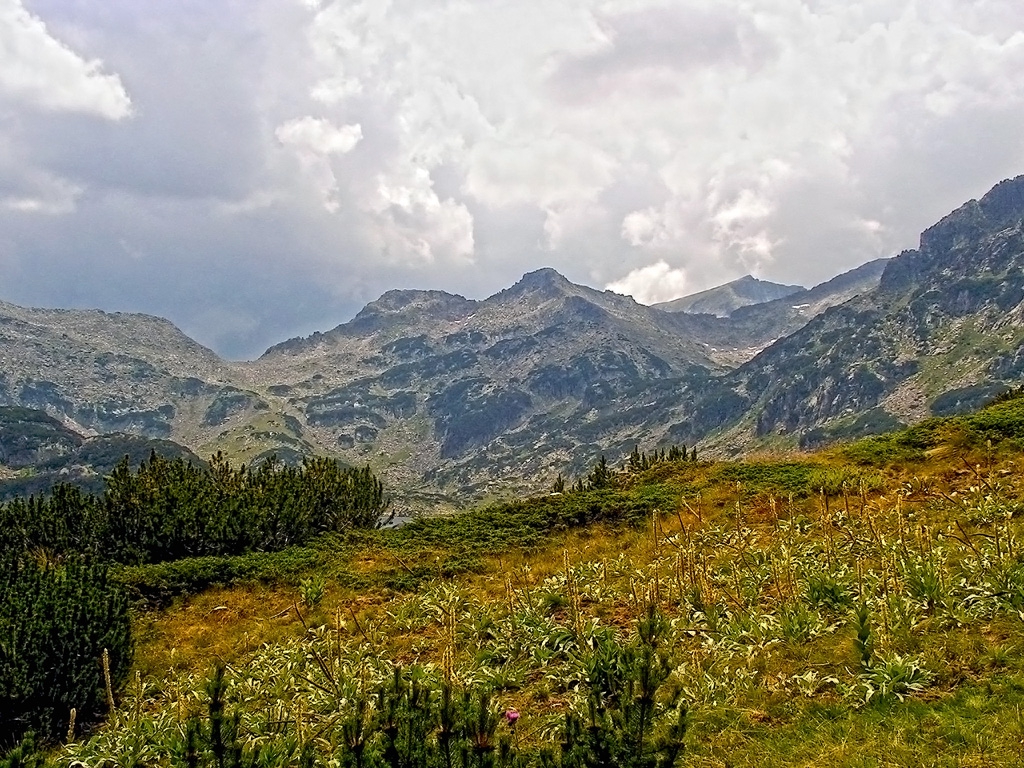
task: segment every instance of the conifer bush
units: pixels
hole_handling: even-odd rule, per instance
[[[75,557],[62,562],[44,562],[8,553],[0,559],[0,747],[12,747],[27,731],[34,731],[46,740],[54,740],[68,733],[71,709],[75,708],[78,723],[89,722],[107,709],[106,683],[102,659],[106,648],[111,686],[115,688],[127,673],[133,648],[126,596],[110,581],[106,567]]]
[[[218,454],[206,469],[182,460],[167,460],[154,454],[134,472],[125,457],[106,480],[106,488],[101,497],[90,496],[69,485],[58,485],[49,497],[18,498],[0,506],[0,549],[9,552],[40,550],[53,554],[89,554],[108,561],[134,565],[213,555],[236,555],[254,551],[278,551],[326,532],[375,527],[382,522],[389,504],[380,481],[367,469],[344,468],[329,458],[309,458],[297,469],[269,460],[255,467],[233,467]]]

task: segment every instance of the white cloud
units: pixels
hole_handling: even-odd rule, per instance
[[[533,206],[545,216],[543,242],[555,260],[594,231],[607,231],[607,218],[619,221],[620,244],[591,242],[599,272],[617,268],[619,258],[640,266],[664,254],[689,254],[689,266],[707,277],[769,270],[813,282],[883,251],[904,248],[914,228],[892,220],[901,214],[873,195],[868,173],[894,177],[907,170],[906,137],[892,138],[890,124],[898,114],[941,132],[943,123],[983,104],[1024,116],[1024,86],[1008,73],[1024,60],[1024,14],[1014,13],[1011,0],[998,0],[966,9],[950,0],[925,6],[877,0],[869,4],[807,4],[798,0],[770,0],[753,8],[739,0],[694,0],[670,5],[648,0],[623,5],[586,0],[571,4],[527,0],[474,4],[451,0],[426,7],[407,0],[334,5],[322,8],[311,26],[316,54],[324,71],[310,92],[345,115],[369,98],[381,109],[393,141],[380,177],[447,166],[459,169],[461,199],[496,210]],[[634,176],[654,173],[664,185],[660,198],[634,207],[604,204],[606,192]],[[791,210],[804,205],[823,211],[808,223],[809,230],[831,228],[837,239],[831,258],[807,262],[821,235],[802,238]],[[857,224],[876,220],[883,226],[871,231]]]
[[[284,123],[275,130],[275,135],[282,144],[304,151],[320,155],[343,154],[351,151],[362,138],[362,130],[359,124],[336,126],[327,120],[305,116]]]
[[[338,211],[342,204],[338,197],[339,183],[330,161],[331,156],[345,154],[353,150],[363,137],[361,125],[357,124],[336,126],[328,120],[306,116],[288,121],[277,127],[274,135],[281,144],[294,150],[312,185],[316,188],[326,210],[333,213]]]
[[[371,214],[373,226],[369,236],[383,258],[389,262],[414,266],[441,262],[465,264],[472,262],[474,253],[473,218],[465,206],[450,199],[440,199],[434,190],[429,175],[422,168],[409,168],[405,178],[398,178],[393,174],[379,178],[374,193],[364,208]]]
[[[607,284],[604,288],[621,294],[631,296],[639,303],[648,305],[671,300],[686,295],[688,290],[685,269],[670,267],[663,259],[658,262],[633,270],[621,279]]]
[[[20,0],[0,0],[0,94],[46,110],[90,113],[112,120],[119,120],[131,115],[131,101],[118,76],[102,73],[102,62],[95,60],[87,61],[51,35],[42,21],[27,11]]]
[[[361,303],[392,287],[432,287],[482,297],[541,265],[555,266],[573,280],[615,285],[648,301],[711,286],[750,272],[781,282],[812,284],[867,260],[915,245],[917,233],[965,200],[1024,170],[1024,16],[1019,0],[868,0],[856,3],[831,0],[493,0],[351,0],[198,4],[186,15],[172,3],[32,1],[32,15],[14,0],[0,0],[0,229],[25,265],[50,248],[49,274],[68,274],[62,264],[82,264],[73,295],[79,304],[94,296],[148,296],[157,258],[165,287],[178,273],[183,316],[200,317],[204,302],[230,301],[239,315],[262,318],[245,351],[353,314]],[[137,285],[108,263],[127,227],[142,248]],[[192,290],[196,262],[211,272],[202,298]],[[61,281],[39,279],[33,297],[57,290]],[[271,275],[275,277],[238,286],[237,273]],[[47,270],[25,267],[19,281]],[[75,210],[60,218],[29,215]]]

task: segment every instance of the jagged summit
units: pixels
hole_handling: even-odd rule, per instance
[[[980,199],[969,201],[923,232],[920,239],[920,252],[937,252],[961,246],[972,238],[984,232],[993,232],[1018,223],[1024,210],[1024,175],[1000,182]]]
[[[396,290],[388,290],[376,300],[368,304],[357,314],[357,318],[364,315],[378,313],[390,313],[406,311],[413,309],[429,310],[434,309],[445,311],[452,309],[463,309],[467,304],[472,305],[474,301],[458,295],[436,290]]]
[[[502,290],[488,298],[488,302],[502,301],[514,298],[527,296],[542,300],[552,299],[569,295],[575,292],[582,287],[576,285],[552,268],[547,267],[525,273],[517,282],[508,288]]]
[[[987,250],[980,262],[973,248],[980,240],[995,237],[1004,231],[1013,228],[1021,229],[1024,219],[1024,175],[1000,182],[979,200],[970,200],[921,233],[919,249],[905,251],[888,263],[881,280],[881,289],[888,293],[896,293],[922,281],[933,280],[946,281],[942,274],[997,273],[1002,271],[1006,256],[1005,250]]]
[[[515,285],[525,289],[559,287],[564,287],[572,284],[569,280],[553,268],[545,267],[529,272],[525,273]]]
[[[392,290],[385,293],[378,299],[368,304],[348,323],[335,330],[353,333],[375,332],[393,324],[407,324],[424,320],[447,321],[458,320],[470,314],[476,306],[477,302],[459,295],[436,290]]]
[[[436,290],[404,290],[394,289],[386,292],[377,299],[364,306],[351,321],[344,323],[325,333],[315,332],[309,336],[290,339],[273,346],[262,355],[261,359],[280,354],[297,354],[324,344],[329,344],[339,337],[363,337],[388,329],[414,325],[426,322],[448,322],[464,318],[473,312],[478,302],[459,295]]]

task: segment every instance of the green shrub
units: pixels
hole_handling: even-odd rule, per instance
[[[38,744],[33,733],[29,732],[18,746],[9,751],[6,756],[0,757],[0,768],[45,768],[46,761],[45,756]]]
[[[10,746],[31,729],[49,740],[67,734],[71,708],[76,710],[78,723],[86,723],[107,709],[102,658],[107,648],[112,685],[116,686],[127,672],[133,650],[127,600],[122,589],[110,581],[106,567],[74,558],[62,563],[40,565],[31,558],[8,555],[3,559],[0,575],[0,744]]]
[[[764,492],[781,495],[792,493],[796,496],[805,496],[814,490],[811,481],[820,470],[819,465],[803,462],[738,462],[722,465],[713,476],[714,480],[740,483],[746,491],[751,493]]]
[[[170,562],[114,568],[113,578],[125,587],[134,599],[141,599],[152,605],[165,605],[176,596],[197,593],[211,586],[248,582],[272,582],[295,577],[321,564],[324,555],[317,549],[307,547],[294,547],[278,552],[257,552],[236,556],[212,556],[182,559]]]
[[[101,497],[87,495],[71,485],[57,486],[48,498],[17,499],[0,506],[0,550],[19,551],[42,550],[52,554],[79,553],[95,555],[105,560],[134,565],[213,555],[236,555],[254,551],[275,551],[299,544],[326,532],[378,527],[389,504],[379,480],[367,469],[348,469],[327,458],[308,458],[296,469],[270,460],[255,467],[233,468],[218,455],[206,469],[182,460],[169,461],[154,454],[134,472],[125,458],[106,480],[106,489]]]

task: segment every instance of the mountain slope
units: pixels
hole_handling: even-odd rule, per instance
[[[126,432],[153,438],[170,438],[198,449],[214,440],[234,414],[249,416],[269,407],[250,389],[243,367],[223,362],[216,354],[191,339],[167,320],[146,315],[85,310],[30,309],[0,302],[0,405],[14,405],[43,409],[73,424],[83,434]]]
[[[693,314],[708,314],[720,317],[728,317],[738,308],[777,300],[805,290],[804,286],[780,284],[761,280],[749,275],[713,288],[666,302],[654,304],[655,308],[668,312],[685,312]]]
[[[19,407],[0,407],[0,499],[44,493],[58,482],[71,483],[91,492],[101,492],[104,478],[126,455],[133,466],[149,458],[153,451],[168,459],[183,458],[201,464],[200,459],[187,448],[171,441],[124,434],[108,434],[88,437],[79,433],[42,411]]]
[[[905,252],[887,263],[878,289],[826,311],[789,336],[772,345],[729,377],[732,387],[746,395],[755,416],[747,425],[757,437],[773,434],[793,435],[816,428],[827,437],[829,429],[841,430],[852,421],[874,412],[879,422],[920,419],[963,393],[965,406],[971,397],[982,398],[998,383],[1016,384],[1024,373],[1024,176],[1000,183],[980,200],[970,201],[922,234],[919,249]]]

